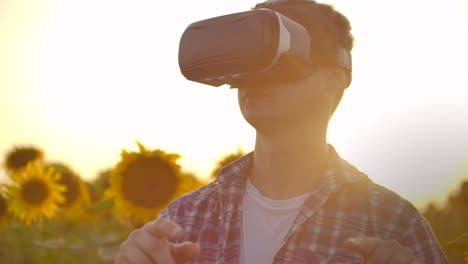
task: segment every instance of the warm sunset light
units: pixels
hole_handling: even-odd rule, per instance
[[[99,200],[103,197],[117,200],[118,217],[134,217],[126,225],[129,230],[151,219],[174,198],[213,180],[212,172],[238,155],[253,151],[256,131],[244,120],[239,108],[236,89],[229,89],[227,85],[215,88],[186,80],[180,72],[178,61],[179,40],[186,27],[193,22],[216,16],[248,10],[258,2],[250,0],[225,1],[203,0],[196,1],[104,0],[3,0],[0,4],[0,161],[0,230],[7,221],[1,220],[8,204],[3,196],[15,194],[14,215],[30,224],[38,220],[54,217],[68,219],[63,208],[55,205],[53,199],[66,199],[59,194],[43,192],[51,196],[44,208],[36,206],[37,192],[29,204],[24,194],[28,180],[35,178],[20,170],[6,166],[7,153],[20,146],[29,147],[31,159],[61,164],[76,181],[75,192],[78,201],[71,211],[80,208],[74,216],[84,221],[111,216],[109,203]],[[455,190],[459,190],[468,176],[468,0],[414,1],[325,0],[350,19],[355,40],[353,51],[353,82],[346,91],[328,129],[328,140],[342,157],[357,167],[377,183],[391,189],[411,202],[420,210],[427,208],[429,203],[440,205],[447,202]],[[132,176],[149,169],[167,174],[166,193],[154,193],[152,188],[162,180],[149,173],[127,194],[119,191],[130,176],[117,176],[123,171]],[[34,164],[41,169],[39,184],[55,191],[66,188],[51,181],[55,172]],[[88,238],[98,244],[115,243],[125,238],[121,233]],[[159,197],[160,203],[150,205],[125,200],[127,196],[136,197]],[[117,248],[99,248],[100,259],[113,260]],[[95,208],[108,208],[106,213],[83,213],[84,208],[97,200],[101,201]],[[93,181],[101,193],[96,194],[89,190],[81,179]],[[61,249],[56,243],[44,240],[36,244],[43,248]],[[454,238],[458,229],[445,232],[439,239],[446,241]],[[425,216],[436,218],[436,209],[427,209]],[[160,163],[147,167],[150,158]],[[12,259],[25,260],[11,253]],[[21,184],[4,186],[18,180]],[[69,263],[67,258],[56,263]]]
[[[200,177],[207,177],[221,156],[242,146],[246,150],[253,149],[254,131],[242,118],[237,105],[236,90],[209,87],[185,80],[179,72],[177,61],[178,41],[185,27],[191,22],[225,13],[246,10],[256,3],[248,1],[221,2],[212,1],[178,2],[129,1],[4,1],[0,18],[1,58],[1,113],[2,133],[0,149],[3,153],[16,144],[34,144],[46,149],[47,159],[67,161],[85,178],[94,178],[99,171],[116,163],[120,149],[134,145],[134,140],[182,154],[181,162],[186,170],[194,172]],[[429,199],[441,199],[446,192],[456,186],[468,157],[468,98],[466,74],[468,67],[468,31],[468,6],[466,1],[454,0],[442,3],[438,1],[406,1],[403,7],[394,2],[362,1],[333,1],[334,5],[351,19],[356,42],[353,53],[354,69],[353,83],[347,91],[329,130],[329,139],[346,159],[350,160],[377,182],[389,187],[421,206]]]

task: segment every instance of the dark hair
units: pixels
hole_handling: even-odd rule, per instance
[[[256,5],[253,9],[266,8],[274,10],[303,25],[313,36],[317,36],[320,41],[320,54],[316,54],[322,64],[332,66],[336,65],[338,48],[343,48],[351,52],[354,40],[351,31],[351,27],[350,23],[346,17],[335,9],[333,6],[309,0],[270,0]]]
[[[351,33],[351,25],[348,19],[342,14],[336,10],[333,6],[322,3],[318,3],[313,0],[271,0],[258,4],[252,9],[265,8],[274,10],[282,14],[304,26],[311,35],[316,36],[320,41],[320,52],[314,54],[315,58],[321,65],[333,67],[337,67],[337,48],[343,48],[351,53],[353,47],[354,39]],[[337,91],[337,100],[333,111],[335,111],[341,100],[344,90],[350,85],[352,77],[351,71],[346,71],[347,83],[344,88]]]

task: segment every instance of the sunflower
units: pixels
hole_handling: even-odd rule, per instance
[[[77,220],[82,220],[86,218],[86,216],[84,215],[91,205],[91,198],[90,193],[88,187],[84,181],[80,180],[79,183],[78,188],[79,196],[77,200],[73,204],[69,204],[66,211],[69,218]]]
[[[68,207],[73,204],[78,200],[80,192],[79,188],[79,179],[75,173],[66,165],[61,163],[50,163],[46,165],[46,168],[53,168],[56,172],[60,174],[60,178],[58,181],[58,183],[66,186],[66,190],[64,193],[65,200],[59,204],[63,207]]]
[[[207,184],[207,182],[201,181],[200,181],[196,175],[190,172],[182,172],[183,177],[184,179],[183,183],[184,187],[183,188],[184,190],[191,191],[199,188],[202,187]]]
[[[5,163],[4,165],[7,171],[14,173],[25,168],[27,164],[31,161],[38,160],[42,161],[44,157],[43,151],[35,147],[29,146],[31,147],[15,147],[7,153]]]
[[[14,183],[10,185],[6,185],[6,193],[10,200],[9,210],[16,216],[28,224],[37,221],[41,221],[43,217],[51,218],[55,216],[59,208],[57,203],[63,203],[65,199],[62,193],[66,190],[66,186],[56,183],[61,174],[55,172],[53,168],[49,168],[46,170],[41,162],[30,162],[24,170],[12,175]]]
[[[92,186],[91,190],[91,198],[93,202],[100,200],[103,198],[104,192],[109,186],[109,177],[112,170],[111,168],[100,171],[97,176],[90,184]]]
[[[115,208],[118,216],[124,218],[129,218],[137,222],[142,223],[146,222],[156,217],[159,211],[164,208],[175,198],[186,192],[193,190],[193,184],[186,180],[187,176],[181,172],[180,166],[176,162],[180,155],[167,153],[161,150],[149,151],[141,144],[137,142],[139,148],[139,152],[128,152],[123,150],[121,154],[121,160],[111,172],[109,178],[109,187],[106,191],[105,196],[114,200]]]
[[[64,216],[72,218],[78,218],[82,214],[84,209],[90,205],[90,198],[88,190],[83,181],[77,173],[76,173],[66,165],[61,163],[55,162],[57,163],[50,163],[46,165],[46,168],[52,168],[58,173],[60,173],[60,178],[58,181],[59,184],[66,186],[66,190],[63,194],[65,198],[64,201],[59,203],[59,205],[63,210],[65,214]]]
[[[217,177],[221,169],[233,161],[245,155],[244,151],[240,148],[239,148],[237,152],[238,153],[234,153],[228,154],[219,160],[216,165],[215,169],[211,172],[211,176],[215,178]]]

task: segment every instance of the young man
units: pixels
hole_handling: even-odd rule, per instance
[[[446,263],[446,259],[428,224],[414,206],[393,192],[372,182],[366,175],[339,157],[332,146],[326,143],[327,126],[350,80],[350,73],[335,66],[333,57],[338,46],[351,52],[353,41],[348,20],[330,6],[305,0],[288,1],[279,0],[265,2],[254,7],[272,9],[301,24],[324,44],[320,54],[320,67],[311,70],[308,77],[279,82],[265,79],[255,79],[232,86],[237,89],[240,109],[246,121],[256,129],[256,141],[254,151],[229,164],[219,174],[217,181],[176,200],[166,209],[160,213],[160,217],[132,233],[122,245],[116,263],[234,263],[255,264],[286,263],[386,263],[398,264],[409,263]]]

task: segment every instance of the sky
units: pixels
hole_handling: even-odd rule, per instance
[[[216,88],[187,81],[180,73],[177,57],[180,36],[190,23],[211,17],[248,10],[256,1],[224,1],[202,0],[197,1],[101,0],[1,0],[0,5],[0,157],[3,163],[6,152],[16,146],[33,145],[45,150],[46,160],[66,162],[85,179],[92,179],[100,171],[116,164],[122,149],[137,150],[135,139],[147,146],[181,154],[179,162],[184,170],[193,172],[201,178],[206,178],[221,157],[240,148],[251,152],[255,141],[255,131],[243,118],[238,108],[236,91],[223,87]],[[343,158],[351,162],[376,182],[395,191],[419,207],[431,200],[443,201],[449,191],[454,189],[468,172],[468,0],[425,1],[417,0],[403,2],[359,0],[351,1],[326,1],[347,16],[351,22],[355,39],[353,54],[353,80],[330,124],[328,138]],[[0,171],[0,180],[6,178],[4,171]]]

